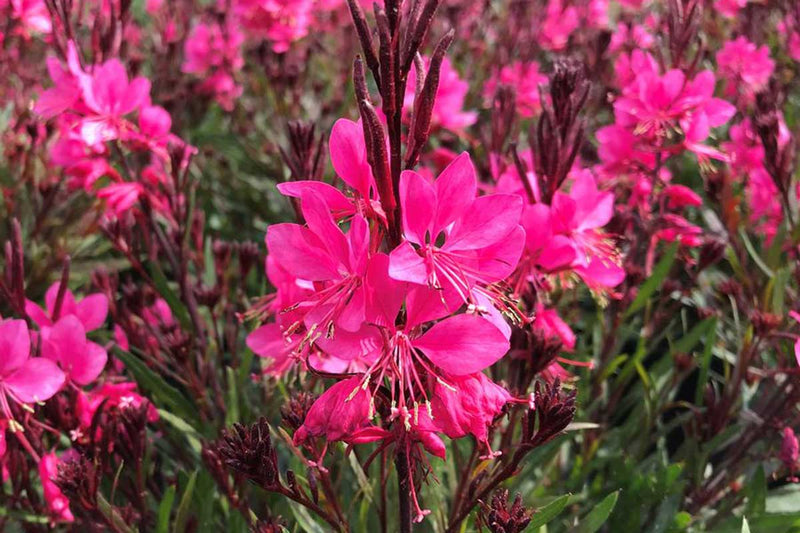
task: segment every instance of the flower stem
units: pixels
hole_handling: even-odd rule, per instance
[[[408,465],[408,456],[406,451],[398,451],[395,457],[395,464],[398,480],[398,500],[400,528],[400,533],[410,533],[412,530],[411,485],[411,474]]]

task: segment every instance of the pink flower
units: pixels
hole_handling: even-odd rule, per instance
[[[72,315],[67,315],[60,319],[52,326],[43,328],[41,333],[43,357],[59,364],[69,380],[80,386],[85,386],[95,381],[105,367],[108,357],[104,348],[96,343],[87,340],[84,328],[78,318]]]
[[[555,192],[551,207],[552,232],[556,235],[562,235],[568,238],[575,253],[575,258],[571,266],[574,271],[579,274],[591,288],[611,288],[621,283],[625,276],[625,272],[619,264],[618,252],[607,234],[600,231],[610,220],[614,212],[614,197],[612,192],[600,192],[591,173],[583,170],[576,177],[568,194]]]
[[[334,221],[323,199],[314,194],[308,194],[302,199],[302,212],[308,227],[288,223],[271,225],[268,229],[266,239],[269,252],[274,258],[276,265],[296,278],[317,285],[318,291],[308,295],[308,299],[294,304],[302,311],[304,322],[312,337],[315,333],[330,336],[333,327],[340,327],[347,331],[357,331],[363,322],[365,315],[365,294],[363,280],[366,273],[370,237],[368,224],[363,217],[356,215],[351,220],[349,232],[345,235]],[[303,324],[297,323],[288,329],[295,330]]]
[[[69,507],[69,501],[54,482],[55,479],[58,474],[58,468],[59,460],[55,453],[51,452],[43,455],[39,463],[39,474],[41,479],[44,497],[51,515],[53,519],[59,522],[74,522],[74,518]]]
[[[780,459],[791,473],[798,467],[798,460],[800,457],[800,445],[796,436],[792,428],[787,426],[783,430],[783,436],[780,454]]]
[[[108,308],[108,298],[103,294],[92,294],[78,301],[70,290],[65,289],[59,312],[58,317],[74,316],[79,320],[85,331],[92,331],[102,326],[106,319]],[[39,327],[53,326],[52,318],[55,310],[60,285],[59,281],[50,286],[45,295],[46,311],[30,300],[26,301],[26,312]]]
[[[283,53],[288,51],[290,44],[306,36],[312,21],[313,0],[237,0],[233,3],[234,11],[238,16],[242,25],[254,36],[264,38],[272,42],[272,48],[275,53]]]
[[[477,113],[473,111],[464,111],[464,102],[469,89],[469,84],[460,78],[458,73],[446,55],[441,66],[439,83],[431,119],[431,127],[441,127],[455,132],[459,132],[475,123],[477,119]],[[416,73],[413,67],[408,77],[404,102],[404,110],[407,112],[413,109],[416,83]],[[429,64],[429,58],[424,58],[426,69]]]
[[[464,153],[454,160],[432,184],[414,171],[406,171],[401,174],[399,189],[403,218],[404,242],[391,252],[389,273],[394,279],[424,285],[438,290],[453,288],[465,303],[475,304],[475,293],[480,293],[492,300],[496,300],[487,288],[489,284],[505,278],[513,272],[522,252],[525,234],[519,223],[522,209],[522,200],[518,195],[494,194],[476,198],[477,184],[476,173],[468,154]]]
[[[517,110],[522,117],[529,118],[538,114],[541,110],[539,86],[547,83],[547,77],[539,72],[539,65],[535,62],[524,63],[516,62],[502,67],[499,72],[492,76],[487,82],[484,89],[484,99],[491,104],[498,86],[507,86],[515,89]]]
[[[311,437],[324,437],[330,442],[342,440],[351,444],[369,442],[383,438],[386,433],[370,423],[371,411],[370,397],[366,390],[361,387],[361,378],[357,376],[339,382],[332,386],[316,400],[309,411],[303,424],[296,432],[293,439],[296,446]]]
[[[437,382],[431,407],[435,426],[449,437],[454,439],[470,434],[479,442],[483,444],[492,456],[491,448],[488,438],[488,429],[493,421],[502,411],[504,406],[513,400],[511,394],[502,387],[494,383],[482,373],[446,378],[449,387]]]
[[[708,157],[724,160],[724,156],[714,149],[701,143],[708,137],[711,127],[721,126],[733,116],[735,108],[726,101],[713,97],[714,74],[707,70],[699,73],[690,81],[681,70],[673,69],[663,75],[647,70],[640,72],[623,90],[623,95],[614,104],[616,124],[632,132],[636,143],[651,149],[664,147],[664,141],[673,138],[676,128],[684,133],[683,147],[703,158]]]
[[[104,187],[97,192],[97,197],[105,200],[110,213],[118,216],[126,212],[131,209],[145,192],[144,186],[136,182],[124,182],[122,183],[115,183]]]
[[[559,51],[565,48],[571,34],[579,25],[579,15],[578,11],[575,7],[571,6],[564,8],[561,0],[548,0],[544,21],[542,25],[540,37],[540,43],[545,49],[553,51]]]
[[[718,0],[715,3],[714,8],[720,12],[724,16],[728,18],[732,18],[736,17],[739,11],[747,5],[748,0]]]
[[[726,96],[734,96],[739,92],[746,98],[746,102],[751,102],[755,94],[765,88],[774,70],[775,64],[769,56],[769,48],[765,45],[758,47],[741,35],[735,40],[726,42],[716,57],[720,76],[726,80]]]
[[[7,319],[0,321],[0,354],[4,354],[0,360],[0,410],[8,421],[13,419],[8,402],[9,399],[19,403],[28,404],[47,400],[59,391],[65,382],[65,375],[53,361],[42,357],[30,358],[30,335],[26,323],[21,320]]]
[[[545,308],[543,304],[537,303],[533,329],[539,332],[546,338],[557,338],[562,344],[567,351],[571,351],[575,348],[576,339],[575,334],[567,324],[560,318],[555,310]]]
[[[668,200],[668,207],[672,209],[679,209],[688,206],[698,206],[702,205],[702,200],[700,196],[688,187],[680,185],[669,185],[664,189],[663,193]]]
[[[236,24],[229,22],[224,27],[219,24],[197,24],[186,41],[184,48],[185,59],[182,68],[183,72],[195,74],[204,79],[200,87],[203,92],[213,95],[222,108],[230,112],[233,108],[234,102],[242,93],[242,87],[235,83],[234,75],[241,70],[244,64],[242,53],[243,35]]]
[[[23,34],[27,36],[29,31],[45,34],[49,34],[52,30],[51,18],[44,0],[9,0],[12,8],[11,16],[21,23],[23,30]]]

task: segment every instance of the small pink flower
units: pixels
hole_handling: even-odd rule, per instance
[[[546,50],[557,51],[563,50],[566,46],[570,36],[580,23],[578,10],[572,6],[564,7],[562,0],[548,0],[540,37],[541,44]]]
[[[92,331],[102,326],[106,319],[108,308],[108,298],[103,294],[92,294],[80,300],[76,300],[74,294],[67,288],[64,293],[59,311],[59,317],[74,316],[78,319],[86,331]],[[46,311],[30,300],[26,300],[26,312],[40,327],[53,326],[52,318],[57,301],[60,285],[59,281],[50,286],[45,295]]]
[[[131,209],[145,192],[143,185],[136,182],[113,183],[104,187],[97,192],[97,197],[105,200],[108,208],[110,212],[117,216],[121,215]]]
[[[453,288],[465,303],[474,303],[474,293],[481,293],[493,300],[486,288],[489,284],[505,278],[513,272],[523,249],[525,232],[519,224],[522,208],[522,200],[518,195],[494,194],[476,198],[477,186],[476,173],[468,154],[464,153],[454,160],[432,184],[416,172],[404,170],[399,183],[405,241],[390,253],[389,273],[394,279],[428,286],[436,289]]]
[[[775,68],[775,62],[770,58],[769,49],[766,45],[758,46],[741,36],[732,41],[727,41],[717,55],[718,72],[721,77],[726,80],[726,96],[735,96],[738,92],[745,97],[747,102],[752,101],[754,95],[765,88]]]

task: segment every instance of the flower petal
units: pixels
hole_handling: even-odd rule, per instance
[[[488,321],[475,315],[463,314],[451,317],[436,324],[419,338],[413,341],[413,345],[420,350],[438,367],[450,374],[458,376],[477,372],[490,366],[505,355],[509,348],[509,342],[498,328]]]

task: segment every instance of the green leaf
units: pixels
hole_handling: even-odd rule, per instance
[[[604,498],[584,519],[580,521],[577,531],[580,533],[596,533],[608,519],[616,504],[619,496],[619,491],[615,491]]]
[[[703,336],[715,330],[716,324],[716,317],[710,317],[696,325],[679,340],[674,344],[671,350],[671,353],[690,353]]]
[[[676,242],[669,246],[662,257],[653,269],[652,275],[642,284],[634,300],[624,315],[627,317],[638,311],[644,307],[651,296],[660,288],[670,271],[675,259],[678,248],[678,243]]]
[[[167,489],[159,505],[158,514],[158,518],[155,533],[168,533],[169,521],[176,493],[176,487],[172,485],[167,488]]]
[[[307,533],[325,533],[326,529],[324,528],[313,518],[305,507],[294,501],[289,502],[291,510],[301,530]]]
[[[163,297],[181,325],[186,330],[193,330],[193,328],[188,311],[175,292],[171,289],[167,280],[159,264],[155,262],[151,262],[147,264],[147,269],[160,295]]]
[[[199,457],[202,450],[202,436],[197,430],[184,420],[170,412],[163,409],[158,409],[158,413],[163,420],[171,425],[183,435],[188,442],[189,446],[196,456]]]
[[[759,465],[749,482],[747,488],[747,503],[745,509],[745,514],[751,516],[757,516],[762,514],[766,511],[767,489],[767,483],[765,471],[763,465]]]
[[[545,525],[559,515],[566,506],[571,495],[567,494],[555,499],[545,506],[537,510],[533,517],[529,526],[532,531],[537,529]]]
[[[194,490],[197,478],[198,472],[196,469],[190,477],[181,499],[176,515],[173,532],[176,533],[183,533],[185,530],[192,502]]]
[[[196,415],[196,409],[191,402],[177,390],[152,370],[140,359],[131,353],[117,347],[115,353],[133,375],[139,385],[149,393],[156,405],[165,407],[172,412],[195,427],[200,427]]]
[[[709,326],[703,355],[699,367],[699,374],[695,394],[695,404],[699,406],[703,405],[705,387],[708,380],[708,376],[712,357],[713,346],[715,342],[717,334],[716,329],[716,317],[713,317],[714,326]]]
[[[747,517],[743,517],[741,532],[742,533],[750,533],[750,530],[748,522],[746,518]]]

